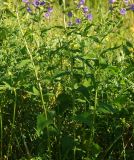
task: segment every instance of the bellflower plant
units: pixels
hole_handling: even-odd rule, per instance
[[[67,15],[69,16],[67,17],[72,17],[73,15],[71,11],[70,12],[69,11]]]
[[[32,11],[30,7],[27,7],[27,10],[30,14]]]
[[[77,18],[76,17],[76,22],[75,20],[76,24],[80,24],[81,23],[81,19]]]
[[[84,7],[83,8],[83,12],[86,13],[89,11],[88,7],[86,6]]]
[[[47,12],[45,14],[44,12],[44,17],[48,19],[50,18],[50,14],[51,13]]]
[[[134,11],[134,4],[130,4],[128,9]]]
[[[40,3],[39,0],[34,0],[33,5],[36,7],[38,7]]]
[[[84,5],[85,4],[85,0],[80,0],[79,5]]]
[[[53,8],[52,7],[48,7],[47,11],[50,13],[54,12],[53,11]]]
[[[86,17],[87,19],[91,21],[93,18],[92,14],[90,13],[91,14],[87,14]]]
[[[40,1],[40,5],[43,6],[46,4],[43,0],[41,3]]]
[[[121,15],[125,15],[126,14],[126,10],[127,9],[124,8],[120,9],[120,13]]]

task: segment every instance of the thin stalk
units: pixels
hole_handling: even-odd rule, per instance
[[[73,73],[74,75],[73,67],[74,69],[74,64],[73,53],[71,53],[71,58],[70,56],[71,60],[71,73],[70,77],[71,85],[72,90],[73,90],[74,82]],[[74,98],[74,93],[72,92],[73,106],[72,105],[73,109],[73,116],[75,116],[76,109],[74,104],[75,102],[74,103],[75,96]],[[77,159],[76,158],[76,146],[74,146],[73,155],[73,160]],[[76,139],[76,135],[75,128],[74,126],[73,132],[73,136],[74,140]]]
[[[66,4],[65,0],[63,0],[63,9],[64,11],[63,16],[64,26],[66,29],[66,17],[65,12],[66,8]]]
[[[2,159],[2,155],[3,155],[2,151],[3,143],[3,128],[2,115],[2,107],[0,107],[0,132],[1,130],[0,134],[1,132],[0,138],[1,136],[1,145],[0,143],[1,147],[0,146],[1,149],[0,154],[1,158],[0,159]]]
[[[92,126],[91,133],[91,140],[90,138],[91,142],[94,138],[95,129],[94,125],[95,127],[96,114],[96,109],[98,101],[98,90],[96,88],[94,100],[94,105],[93,118]]]
[[[47,118],[47,107],[45,106],[45,102],[43,96],[42,88],[41,84],[39,80],[38,72],[35,65],[32,54],[30,51],[26,40],[24,34],[20,21],[20,16],[19,18],[18,10],[16,10],[18,24],[20,28],[21,33],[23,38],[24,43],[27,50],[28,55],[31,61],[32,65],[34,69],[35,75],[35,77],[37,81],[39,90],[42,103],[42,104],[45,114],[46,120]]]
[[[14,99],[14,105],[13,114],[13,118],[11,128],[11,133],[9,142],[8,147],[7,153],[7,157],[9,157],[9,154],[12,154],[12,144],[11,146],[13,136],[13,132],[15,127],[15,123],[16,111],[16,106],[17,98],[16,89],[14,88],[13,90],[15,98]]]
[[[40,98],[41,98],[42,105],[44,112],[46,120],[48,119],[47,112],[47,108],[46,104],[44,100],[42,89],[42,87],[39,79],[38,70],[37,71],[36,66],[34,62],[32,54],[29,48],[25,37],[24,34],[20,21],[20,18],[18,13],[18,9],[16,9],[17,19],[21,34],[22,34],[24,44],[27,50],[28,55],[32,64],[34,70],[36,81],[37,81],[40,94]],[[50,141],[50,137],[49,132],[47,127],[48,141],[48,150],[50,160],[51,158],[51,148]]]

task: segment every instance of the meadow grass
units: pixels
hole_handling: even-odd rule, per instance
[[[72,4],[68,9],[66,5],[60,6],[56,3],[53,8],[52,16],[48,19],[44,18],[42,14],[42,10],[34,10],[35,14],[31,14],[27,13],[24,3],[18,1],[14,2],[10,0],[1,4],[0,21],[0,96],[0,159],[9,159],[13,160],[17,159],[42,160],[106,160],[111,159],[126,160],[133,159],[134,155],[133,151],[134,149],[134,101],[133,97],[134,93],[134,85],[133,81],[134,77],[134,59],[133,55],[134,51],[133,40],[133,13],[128,10],[128,14],[123,16],[119,14],[119,10],[120,4],[117,4],[113,12],[109,12],[108,7],[109,3],[103,3],[95,1],[91,3],[85,2],[92,8],[93,20],[88,22],[83,16],[82,11],[73,11],[75,18],[81,17],[82,23],[68,27],[66,23],[70,20],[65,14],[71,9],[75,9],[75,4]],[[63,7],[66,12],[62,11]]]

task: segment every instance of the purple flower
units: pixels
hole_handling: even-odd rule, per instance
[[[53,11],[53,8],[49,7],[48,7],[47,11],[50,13],[54,12]]]
[[[87,14],[86,17],[87,19],[91,21],[93,18],[92,14],[90,13],[91,14]]]
[[[39,0],[34,0],[33,5],[36,7],[38,7],[40,3]]]
[[[109,0],[109,3],[113,3],[117,0]]]
[[[85,1],[86,0],[80,0],[79,5],[84,5]]]
[[[86,13],[89,11],[88,7],[86,6],[84,7],[83,8],[83,12]]]
[[[41,6],[45,5],[45,2],[43,1],[41,2],[40,3]]]
[[[126,10],[127,9],[123,8],[121,9],[120,10],[120,14],[125,15],[126,14]]]
[[[72,12],[70,12],[72,11],[68,12],[68,17],[72,17]]]
[[[76,22],[75,20],[76,24],[80,24],[81,22],[82,21],[78,18],[76,18]]]
[[[30,14],[32,11],[30,7],[27,7],[27,10]]]
[[[27,3],[30,1],[28,0],[22,0],[22,2]]]
[[[48,19],[49,19],[50,15],[50,14],[51,13],[48,12],[44,13],[44,17]]]
[[[130,10],[134,11],[134,4],[130,4],[129,7],[130,5],[129,10]]]

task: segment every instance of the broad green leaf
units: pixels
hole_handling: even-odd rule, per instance
[[[33,91],[34,95],[35,95],[39,96],[40,94],[40,93],[36,87],[34,85],[33,87]]]

